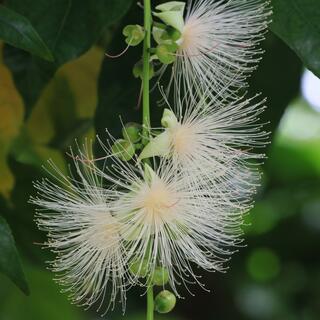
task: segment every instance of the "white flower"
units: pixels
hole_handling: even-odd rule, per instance
[[[178,296],[176,285],[182,281],[186,286],[193,282],[199,283],[192,266],[193,263],[209,271],[224,271],[224,263],[232,252],[230,248],[238,245],[240,241],[242,218],[243,213],[248,211],[251,204],[247,201],[238,201],[237,205],[212,189],[210,183],[200,176],[191,184],[189,177],[182,172],[170,161],[161,159],[155,171],[146,163],[143,167],[140,163],[130,164],[117,161],[112,168],[117,174],[102,170],[98,172],[105,180],[113,183],[119,194],[118,199],[110,204],[112,214],[121,224],[121,236],[128,241],[127,254],[131,263],[140,265],[141,270],[147,266],[147,274],[151,277],[156,267],[162,267],[168,270],[170,286]],[[132,278],[133,283],[137,282],[137,278]]]
[[[126,263],[123,244],[120,235],[120,224],[112,215],[108,203],[114,200],[116,194],[110,189],[103,189],[101,185],[101,178],[95,175],[93,164],[85,165],[75,159],[75,172],[67,176],[55,166],[53,162],[49,161],[51,168],[49,172],[54,180],[44,179],[35,183],[38,192],[36,197],[31,198],[31,202],[41,207],[37,212],[37,223],[40,229],[46,231],[49,239],[46,244],[57,256],[52,265],[52,270],[57,273],[57,281],[64,287],[70,298],[74,303],[88,307],[96,305],[99,312],[101,308],[106,312],[109,308],[113,308],[117,299],[122,302],[123,310],[125,306],[125,280]]]
[[[173,66],[174,83],[180,88],[181,83],[186,91],[198,92],[202,94],[206,92],[221,93],[222,89],[226,95],[246,86],[246,78],[256,67],[260,59],[260,55],[263,51],[256,46],[263,40],[271,16],[270,1],[250,0],[191,0],[187,2],[187,6],[184,26],[180,29],[182,36],[177,42],[179,46],[176,60]],[[160,19],[163,15],[167,16],[163,13],[156,14]],[[166,14],[173,14],[169,10]],[[174,10],[175,14],[180,13]]]
[[[259,123],[259,116],[265,108],[264,101],[254,103],[252,99],[236,101],[220,101],[211,97],[195,100],[190,96],[182,99],[177,96],[174,108],[175,112],[166,109],[161,122],[165,128],[164,132],[152,139],[139,156],[140,160],[151,157],[158,156],[169,158],[184,174],[188,176],[191,182],[197,185],[199,176],[211,184],[212,192],[220,192],[225,199],[233,200],[238,203],[238,199],[246,195],[250,197],[255,191],[259,177],[257,167],[252,160],[262,159],[265,155],[251,152],[254,147],[259,148],[264,147],[267,142],[268,133],[262,130],[263,125]]]
[[[101,143],[106,152],[106,157],[110,162],[109,166],[100,169],[84,151],[77,158],[72,154],[76,170],[67,177],[50,161],[53,170],[48,171],[56,181],[45,179],[34,184],[39,194],[30,201],[43,208],[37,212],[37,221],[39,228],[49,233],[47,245],[57,256],[51,267],[58,275],[58,281],[65,287],[73,302],[87,306],[97,305],[97,309],[113,307],[119,296],[124,308],[126,299],[125,294],[129,286],[140,283],[146,286],[158,266],[168,270],[170,286],[178,296],[176,285],[181,282],[186,286],[195,282],[201,285],[194,271],[192,263],[210,271],[224,271],[224,263],[232,252],[231,248],[240,244],[242,216],[251,207],[249,202],[240,202],[235,206],[215,192],[203,177],[199,176],[196,185],[170,161],[160,160],[153,170],[148,164],[124,162],[111,154],[110,147]],[[138,265],[140,269],[146,268],[147,278],[143,283],[139,276],[128,271],[133,264]],[[106,306],[102,305],[108,298],[109,302]]]

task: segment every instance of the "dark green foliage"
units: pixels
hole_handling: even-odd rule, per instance
[[[97,40],[103,30],[122,16],[129,8],[132,2],[131,0],[108,0],[86,1],[64,0],[41,0],[37,1],[29,0],[7,0],[6,5],[11,9],[28,19],[43,40],[45,44],[51,51],[54,58],[54,63],[47,63],[38,59],[33,56],[16,49],[5,50],[5,56],[6,62],[12,71],[17,87],[25,102],[28,115],[32,107],[36,101],[43,88],[53,75],[60,65],[78,57],[90,48]]]
[[[29,290],[28,285],[25,278],[20,261],[13,237],[9,226],[5,220],[0,215],[0,271],[9,277],[25,294],[29,295]]]
[[[0,7],[0,38],[6,42],[16,47],[27,51],[44,59],[49,61],[53,61],[54,59],[50,51],[44,42],[28,20],[23,16],[13,11],[2,5]]]
[[[319,0],[273,0],[272,3],[274,11],[273,22],[270,29],[288,44],[290,48],[294,50],[304,63],[304,65],[318,76],[320,76],[320,23],[320,9]]]

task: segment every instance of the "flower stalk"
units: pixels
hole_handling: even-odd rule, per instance
[[[144,143],[148,140],[150,124],[150,83],[149,85],[150,77],[150,62],[149,64],[150,59],[151,37],[151,0],[144,0],[144,24],[145,36],[143,46],[143,77],[142,81],[143,91],[143,117],[142,121],[143,125],[143,130],[142,135],[143,139],[142,142]]]
[[[148,141],[150,124],[150,67],[150,60],[151,38],[151,0],[144,0],[144,24],[145,36],[143,46],[143,75],[142,79],[143,93],[143,117],[142,122],[143,126],[142,137],[142,143],[146,143]],[[147,320],[154,320],[154,300],[153,287],[150,283],[147,290]]]
[[[153,320],[154,318],[154,299],[153,286],[151,284],[148,286],[147,293],[147,320]]]

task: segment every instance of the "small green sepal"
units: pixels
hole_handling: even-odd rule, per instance
[[[140,78],[142,81],[143,77],[143,64],[142,60],[140,60],[134,65],[133,70],[133,74],[135,78]],[[149,67],[149,80],[151,80],[154,75],[154,67],[152,62],[150,60]]]
[[[145,35],[145,31],[143,27],[139,25],[127,25],[123,30],[123,34],[126,38],[125,40],[128,45],[132,46],[136,46],[140,44],[144,39]]]
[[[156,54],[159,60],[164,64],[169,64],[173,63],[176,59],[175,51],[176,52],[178,48],[178,46],[176,43],[172,43],[170,44],[159,44],[156,48]]]

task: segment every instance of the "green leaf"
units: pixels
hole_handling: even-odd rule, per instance
[[[54,61],[52,54],[35,29],[34,29],[29,20],[4,6],[0,4],[0,37],[6,42],[18,48],[25,50],[46,60],[50,61]]]
[[[287,0],[273,0],[272,3],[274,10],[273,22],[271,26],[272,31],[288,44],[290,48],[294,50],[301,59],[307,68],[311,70],[316,75],[320,78],[320,27],[319,23],[320,19],[320,5],[319,0],[291,0],[289,4]]]
[[[78,57],[87,51],[98,39],[104,29],[125,14],[131,5],[133,0],[105,0],[87,1],[65,0],[40,0],[36,1],[32,0],[7,0],[6,5],[11,9],[24,16],[29,20],[52,53],[55,59],[55,63],[48,63],[14,48],[6,48],[4,53],[5,61],[13,73],[15,83],[25,102],[28,115],[44,87],[52,77],[57,69],[63,64]]]
[[[22,268],[18,254],[12,234],[9,226],[4,219],[0,215],[0,253],[1,251],[0,258],[0,271],[8,276],[26,295],[29,295],[29,289]]]

